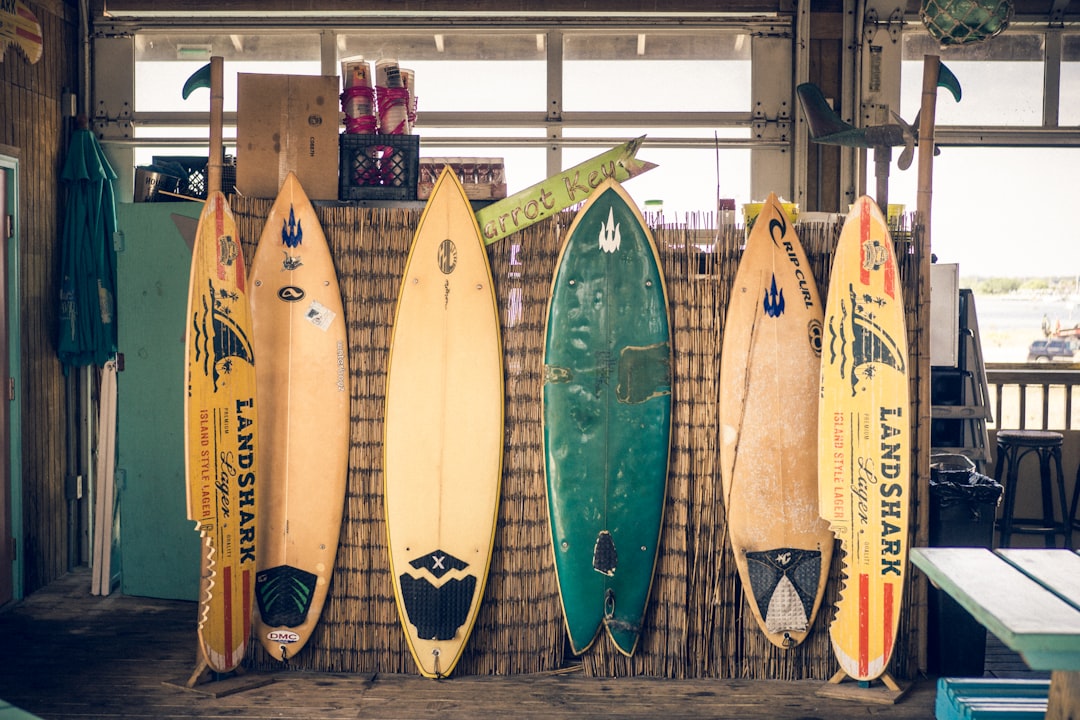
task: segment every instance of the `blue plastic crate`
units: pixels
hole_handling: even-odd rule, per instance
[[[949,678],[943,677],[938,680],[935,708],[936,720],[1041,720],[1045,717],[1050,680],[970,678]]]

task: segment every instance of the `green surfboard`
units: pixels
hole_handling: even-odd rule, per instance
[[[546,479],[554,556],[565,619],[573,653],[582,654],[594,641],[603,625],[620,653],[631,656],[636,649],[652,583],[665,504],[671,420],[671,341],[666,292],[654,241],[637,207],[619,184],[610,179],[597,186],[570,226],[555,272],[547,315],[543,401]]]

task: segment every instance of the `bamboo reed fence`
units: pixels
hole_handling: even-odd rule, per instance
[[[574,214],[569,210],[490,246],[489,255],[501,309],[506,399],[503,486],[490,575],[478,620],[455,675],[553,672],[580,665],[587,675],[799,679],[828,679],[837,669],[827,631],[842,578],[836,553],[824,601],[810,636],[794,650],[780,650],[764,639],[745,601],[727,538],[719,469],[718,374],[725,311],[744,236],[741,226],[716,228],[711,214],[688,215],[685,222],[667,224],[662,216],[650,216],[666,277],[673,334],[673,425],[666,512],[659,560],[641,640],[634,658],[622,657],[603,635],[578,659],[567,650],[547,521],[540,397],[546,307],[559,246]],[[382,494],[382,423],[385,371],[398,286],[420,209],[327,205],[316,208],[337,265],[348,325],[351,369],[352,427],[348,489],[338,557],[323,617],[306,649],[289,663],[292,669],[338,672],[416,673],[397,615],[389,573]],[[891,674],[900,679],[914,676],[923,633],[925,596],[911,571]],[[901,269],[912,353],[929,299],[918,297],[921,258],[916,234],[906,228],[894,238]],[[824,298],[840,224],[801,225],[798,230]],[[247,255],[251,256],[271,202],[237,196],[231,200]],[[263,670],[279,666],[254,641],[247,662]],[[913,477],[913,520],[923,495]],[[922,531],[913,521],[912,538]]]

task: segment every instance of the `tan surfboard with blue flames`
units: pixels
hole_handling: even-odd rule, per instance
[[[401,625],[420,672],[429,678],[449,675],[460,658],[477,616],[486,583],[493,546],[501,481],[504,422],[503,366],[499,315],[486,250],[472,208],[456,175],[448,167],[439,175],[417,228],[400,286],[387,372],[384,435],[385,502],[391,575]]]
[[[830,631],[835,656],[844,672],[853,679],[867,682],[884,674],[894,649],[901,612],[908,551],[911,426],[908,371],[909,361],[902,290],[897,261],[885,218],[873,200],[864,195],[856,202],[845,221],[834,258],[825,312],[819,414],[819,511],[841,543],[844,584]]]
[[[735,276],[724,327],[720,375],[721,462],[728,533],[747,601],[762,631],[774,645],[788,649],[802,642],[810,631],[826,587],[835,539],[818,512],[817,430],[823,307],[806,254],[776,195],[770,194],[754,224]]]
[[[256,592],[256,636],[272,658],[285,662],[300,652],[310,639],[323,608],[334,567],[345,500],[348,465],[350,409],[348,348],[342,298],[331,253],[314,208],[294,173],[289,172],[269,213],[252,262],[250,280],[251,306],[260,406],[260,482]]]
[[[255,580],[257,447],[255,370],[245,265],[232,213],[222,192],[210,192],[200,217],[194,244],[190,278],[185,349],[186,356],[185,437],[188,518],[194,521],[203,541],[199,598],[198,633],[200,649],[208,667],[218,673],[233,671],[241,662],[250,633]]]

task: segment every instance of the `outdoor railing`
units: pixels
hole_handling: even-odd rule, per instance
[[[1080,430],[1080,363],[1054,363],[1050,364],[986,364],[989,402],[994,416],[988,426],[995,429]]]

